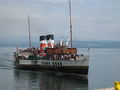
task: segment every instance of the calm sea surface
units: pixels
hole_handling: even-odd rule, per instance
[[[15,70],[13,67],[13,52],[17,49],[13,48],[0,47],[0,90],[92,90],[96,88],[104,88],[113,87],[114,85],[114,81],[116,81],[120,80],[120,49],[90,49],[89,51],[86,49],[78,49],[79,53],[84,52],[82,53],[89,54],[90,58],[89,66],[89,73],[88,77],[77,76],[75,75],[71,75],[57,74],[59,73],[53,74],[45,72],[32,71],[20,70]]]

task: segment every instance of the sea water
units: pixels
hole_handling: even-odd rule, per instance
[[[90,56],[89,67],[89,72],[87,78],[86,76],[72,75],[67,75],[56,73],[52,73],[37,71],[18,70],[13,68],[13,52],[15,52],[16,48],[8,47],[0,47],[0,90],[92,90],[98,88],[104,88],[113,87],[114,85],[114,81],[116,81],[120,80],[120,49],[115,49],[111,48],[107,49],[99,48],[92,48],[88,49],[84,48],[79,48],[78,51],[80,54],[82,53],[86,54]]]

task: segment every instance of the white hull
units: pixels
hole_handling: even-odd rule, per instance
[[[83,57],[88,59],[78,60],[19,60],[19,64],[22,65],[35,65],[48,66],[88,66],[89,63],[88,60],[89,62],[88,57]]]
[[[89,62],[89,56],[82,56],[78,59],[80,60],[15,60],[16,62],[15,61],[15,66],[18,68],[29,69],[31,70],[32,69],[36,70],[39,69],[51,71],[55,71],[69,73],[85,74],[87,75],[88,74]]]

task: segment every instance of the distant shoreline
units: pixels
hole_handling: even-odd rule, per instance
[[[73,47],[80,48],[120,48],[120,41],[74,41],[73,43]],[[15,41],[13,42],[8,41],[4,42],[0,42],[0,47],[28,47],[28,42],[24,41]],[[41,42],[32,42],[32,46],[37,47],[39,47],[39,43]]]

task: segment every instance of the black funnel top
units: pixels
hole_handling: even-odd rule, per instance
[[[54,35],[53,34],[49,34],[48,36],[47,34],[47,40],[52,39],[50,40],[54,40]]]
[[[48,38],[44,35],[43,35],[41,36],[40,37],[40,41],[45,40]]]

